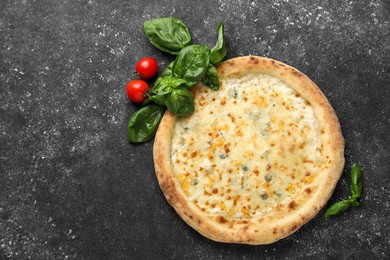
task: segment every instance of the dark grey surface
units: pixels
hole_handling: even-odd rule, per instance
[[[0,6],[0,259],[242,259],[281,258],[382,259],[390,256],[389,190],[390,122],[390,4],[387,0],[357,1],[248,1],[244,0],[183,2],[179,0],[169,1],[40,1],[2,0]],[[259,55],[273,58],[294,66],[309,76],[323,90],[339,116],[346,141],[346,170],[355,161],[363,166],[365,187],[362,205],[326,222],[320,214],[293,235],[272,245],[262,246],[228,245],[207,240],[183,223],[163,197],[155,178],[152,157],[152,142],[134,146],[127,142],[127,120],[136,107],[127,100],[124,86],[130,78],[136,61],[144,56],[154,56],[163,68],[174,58],[153,48],[143,34],[142,24],[145,20],[164,16],[180,17],[189,27],[195,43],[215,44],[216,36],[214,30],[219,20],[224,20],[230,57],[241,55]],[[331,200],[333,202],[348,196],[349,178],[345,170]]]

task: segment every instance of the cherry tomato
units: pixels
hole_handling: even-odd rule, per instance
[[[146,82],[142,80],[137,79],[135,80],[131,80],[126,86],[126,91],[129,99],[134,102],[139,103],[143,102],[145,99],[145,92],[149,91],[149,87],[147,83]]]
[[[150,57],[145,57],[147,58],[143,58],[137,62],[136,67],[136,71],[140,74],[141,78],[147,79],[151,78],[156,75],[156,74],[158,70],[158,64],[156,60]]]

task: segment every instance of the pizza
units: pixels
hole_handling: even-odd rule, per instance
[[[329,199],[341,175],[344,165],[344,141],[336,114],[321,90],[304,74],[285,64],[271,59],[254,56],[233,58],[217,65],[220,88],[217,92],[199,84],[194,87],[195,111],[192,115],[185,117],[178,117],[166,112],[157,131],[154,146],[154,160],[156,175],[160,186],[167,200],[186,223],[207,238],[217,241],[229,243],[258,244],[268,244],[290,235],[315,216]]]

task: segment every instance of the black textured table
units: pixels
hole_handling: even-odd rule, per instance
[[[284,258],[383,259],[390,256],[390,171],[390,2],[385,0],[354,1],[249,1],[245,0],[219,1],[130,1],[51,1],[2,0],[0,4],[0,243],[0,259],[280,259]],[[316,82],[328,98],[339,117],[346,142],[346,168],[330,202],[347,197],[349,192],[348,170],[353,162],[361,163],[364,173],[364,192],[361,205],[327,221],[320,214],[288,238],[267,246],[251,246],[216,243],[201,236],[182,221],[168,204],[158,186],[154,173],[152,153],[153,141],[134,146],[127,142],[127,120],[137,107],[129,102],[124,91],[137,60],[145,56],[155,56],[163,69],[174,57],[160,52],[149,43],[143,32],[143,22],[152,18],[172,16],[182,19],[190,29],[195,43],[214,44],[217,37],[214,30],[219,20],[224,21],[229,52],[227,58],[244,55],[258,55],[276,59],[298,68]]]

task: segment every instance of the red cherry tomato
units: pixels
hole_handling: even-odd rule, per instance
[[[129,99],[134,102],[139,103],[143,102],[145,99],[145,92],[149,91],[149,87],[147,83],[146,82],[142,80],[137,79],[135,80],[131,80],[126,86],[126,91]]]
[[[136,71],[140,74],[141,78],[147,79],[151,78],[156,75],[156,74],[158,70],[158,64],[156,60],[150,57],[146,57],[138,61],[136,65]]]

